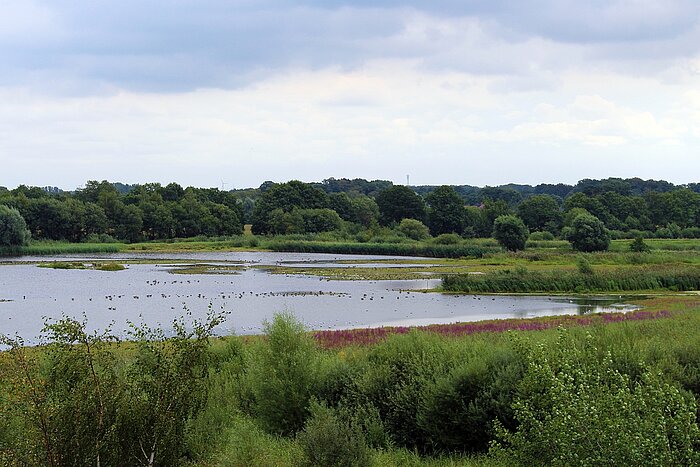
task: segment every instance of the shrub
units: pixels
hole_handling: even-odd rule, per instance
[[[304,327],[289,314],[276,314],[271,323],[265,324],[266,344],[260,351],[259,360],[252,369],[252,390],[254,398],[254,409],[255,413],[269,432],[284,435],[290,435],[301,429],[308,414],[308,407],[318,379],[318,363],[317,351],[311,337],[306,334]]]
[[[594,272],[589,262],[586,257],[581,255],[577,257],[576,262],[577,267],[578,271],[582,274],[588,275],[592,275]]]
[[[23,428],[18,439],[0,448],[0,461],[6,456],[13,460],[10,465],[90,466],[180,465],[186,453],[186,432],[189,423],[199,411],[206,396],[205,376],[207,372],[209,341],[213,328],[221,322],[222,315],[210,314],[205,323],[194,322],[192,331],[186,331],[183,320],[174,321],[174,335],[165,342],[164,332],[134,327],[131,335],[137,341],[128,354],[112,345],[118,340],[107,331],[102,334],[86,332],[86,323],[67,318],[46,325],[44,330],[49,340],[42,360],[35,357],[36,353],[23,347],[23,342],[0,336],[0,344],[11,347],[8,356],[13,369],[0,385],[12,395],[12,419]],[[7,414],[5,410],[0,410],[0,422]]]
[[[524,249],[529,235],[529,231],[521,219],[513,215],[503,215],[495,219],[494,223],[493,236],[499,243],[502,246],[508,250],[515,251]]]
[[[542,241],[544,240],[548,241],[553,240],[556,238],[555,237],[551,232],[547,231],[535,231],[537,232],[532,232],[529,237],[529,240],[534,241]]]
[[[549,348],[542,344],[533,349],[528,355],[528,368],[520,388],[520,395],[514,403],[515,416],[519,424],[516,430],[499,429],[499,441],[493,444],[492,453],[518,465],[697,465],[700,459],[694,448],[700,440],[700,434],[695,419],[695,401],[651,371],[645,370],[639,381],[632,381],[630,377],[617,370],[609,353],[601,355],[590,337],[580,347],[562,330],[555,347]]]
[[[414,240],[422,240],[426,239],[430,236],[428,227],[424,225],[421,221],[414,219],[402,219],[397,229],[398,231],[405,235],[405,236]]]
[[[514,428],[514,418],[511,403],[515,396],[517,387],[524,372],[524,360],[511,351],[484,349],[482,353],[471,356],[463,363],[429,387],[423,402],[419,407],[419,424],[426,432],[435,448],[439,450],[477,452],[486,451],[490,440],[494,437],[493,423],[496,419],[503,425]]]
[[[305,459],[302,465],[314,466],[343,467],[352,467],[369,466],[372,460],[370,451],[359,427],[340,419],[336,414],[334,410],[318,403],[311,405],[311,416],[304,426],[304,430],[298,434],[297,439],[304,453]]]
[[[649,246],[645,243],[643,237],[639,236],[638,235],[631,243],[629,247],[630,252],[635,252],[639,253],[646,252],[650,251],[650,250]]]
[[[454,245],[458,244],[462,242],[462,238],[460,235],[453,233],[444,233],[446,234],[441,234],[433,239],[433,243],[440,245]]]

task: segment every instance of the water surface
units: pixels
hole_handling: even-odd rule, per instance
[[[344,267],[343,261],[354,260],[378,261],[373,266],[407,266],[386,262],[392,258],[343,255],[255,252],[142,254],[137,253],[100,255],[14,258],[0,268],[0,301],[0,327],[0,334],[17,334],[35,342],[46,318],[59,318],[63,315],[81,319],[85,315],[91,328],[101,329],[113,322],[116,332],[125,329],[127,321],[166,326],[176,317],[188,311],[196,318],[203,318],[210,308],[230,312],[226,323],[216,331],[220,334],[241,334],[260,333],[264,322],[280,311],[290,312],[312,329],[332,329],[402,325],[417,325],[505,318],[526,318],[540,316],[584,313],[631,309],[617,297],[605,300],[583,301],[563,297],[450,295],[419,292],[439,285],[439,280],[361,281],[332,281],[312,276],[288,274],[271,274],[255,266],[264,265]],[[32,261],[88,261],[95,260],[156,260],[148,264],[128,264],[125,271],[63,270],[37,267]],[[244,267],[234,274],[170,274],[172,268],[182,266],[181,262],[233,265],[239,264]]]

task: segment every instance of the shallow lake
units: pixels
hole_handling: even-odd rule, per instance
[[[439,280],[353,281],[332,281],[313,276],[268,273],[262,266],[308,267],[314,265],[326,267],[345,267],[348,260],[368,261],[352,267],[387,266],[406,266],[405,257],[401,257],[402,264],[391,264],[392,258],[345,255],[246,252],[208,253],[198,252],[177,254],[125,254],[43,257],[21,257],[4,260],[0,268],[0,333],[8,335],[18,334],[31,342],[35,341],[43,325],[43,317],[58,318],[64,315],[81,319],[85,315],[90,328],[102,329],[113,322],[116,332],[125,329],[127,321],[168,327],[172,320],[189,310],[194,318],[203,318],[209,309],[229,311],[227,322],[216,331],[220,334],[242,334],[261,333],[263,322],[279,312],[290,312],[312,329],[332,329],[425,324],[612,311],[626,311],[634,308],[621,302],[619,298],[587,300],[560,297],[452,295],[419,292],[439,285]],[[76,261],[88,263],[93,260],[130,261],[149,260],[147,264],[127,264],[127,270],[113,272],[89,270],[39,268],[35,262],[60,261]],[[229,274],[171,274],[173,269],[184,263],[242,266]]]

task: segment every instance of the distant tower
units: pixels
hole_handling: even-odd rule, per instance
[[[405,185],[410,186],[410,176],[408,173],[406,176],[407,184]]]

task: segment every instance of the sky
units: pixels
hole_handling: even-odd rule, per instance
[[[368,1],[308,0],[2,0],[0,8],[0,185],[12,188],[21,184],[74,189],[93,179],[133,183],[155,182],[232,189],[258,186],[264,181],[320,181],[329,177],[379,179],[415,185],[496,185],[510,183],[574,183],[582,178],[633,177],[664,179],[677,184],[700,181],[700,7],[698,0],[536,0]]]

